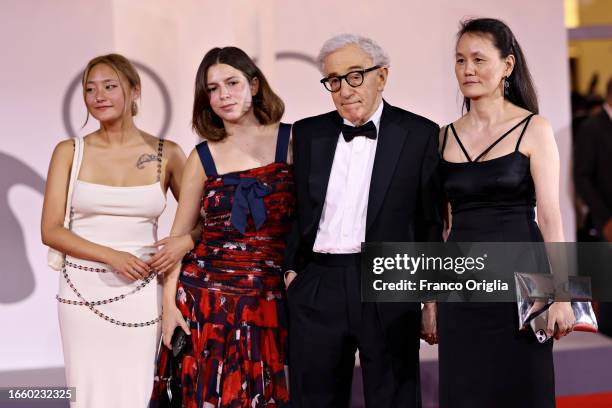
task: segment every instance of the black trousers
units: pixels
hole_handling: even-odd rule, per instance
[[[420,312],[406,317],[405,324],[395,324],[387,330],[383,329],[377,303],[361,303],[359,259],[359,254],[336,255],[314,254],[314,260],[297,276],[288,289],[287,295],[290,317],[289,345],[290,351],[290,392],[293,408],[341,408],[350,406],[351,385],[355,361],[355,353],[358,348],[363,377],[366,408],[400,407],[407,408],[421,408],[419,376],[419,342]]]

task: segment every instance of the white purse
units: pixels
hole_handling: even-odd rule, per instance
[[[77,137],[73,139],[74,141],[74,148],[75,148],[70,176],[69,185],[66,200],[65,217],[63,227],[70,230],[71,213],[72,207],[72,198],[74,185],[77,179],[82,160],[83,150],[83,140],[81,137]],[[47,260],[48,266],[55,270],[60,270],[64,264],[65,254],[62,253],[50,247],[49,246]]]

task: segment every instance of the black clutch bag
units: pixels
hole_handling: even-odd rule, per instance
[[[171,339],[172,350],[172,354],[175,359],[183,350],[187,344],[188,340],[187,335],[183,329],[179,325],[175,330]]]
[[[165,392],[160,396],[159,407],[178,408],[182,408],[182,388],[180,375],[182,362],[182,354],[189,348],[190,340],[184,331],[179,325],[175,330],[172,336],[171,341],[172,350],[166,362],[163,378],[165,385]],[[162,343],[161,347],[165,347]]]

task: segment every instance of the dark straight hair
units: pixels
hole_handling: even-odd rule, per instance
[[[457,43],[464,34],[468,34],[482,35],[488,37],[499,51],[501,59],[511,55],[515,56],[515,63],[514,68],[510,76],[506,79],[509,84],[508,92],[505,96],[510,102],[534,113],[539,113],[537,97],[530,72],[529,71],[525,57],[519,44],[509,27],[503,22],[497,19],[487,18],[479,18],[461,21],[460,29],[457,35]],[[470,109],[470,98],[464,98],[464,105],[468,112]]]
[[[262,72],[245,52],[236,47],[228,47],[220,48],[216,47],[206,53],[198,69],[195,82],[195,90],[192,120],[192,126],[194,130],[200,137],[213,141],[218,141],[223,139],[227,136],[222,119],[212,110],[208,93],[207,80],[207,73],[210,67],[216,64],[227,64],[242,72],[250,84],[255,77],[259,83],[258,91],[253,97],[253,106],[254,114],[260,124],[265,125],[279,122],[284,112],[284,104],[280,97],[274,93]]]

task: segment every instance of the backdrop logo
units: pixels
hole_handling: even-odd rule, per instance
[[[169,92],[164,82],[156,72],[144,64],[136,61],[132,61],[134,65],[140,73],[147,75],[157,87],[162,97],[163,107],[164,111],[161,128],[156,134],[159,138],[164,138],[170,126],[172,115],[172,105]],[[64,95],[62,106],[62,116],[65,129],[69,137],[74,137],[78,134],[72,126],[71,109],[71,105],[74,93],[80,88],[83,71],[81,71],[70,83]]]
[[[306,54],[298,52],[289,51],[280,52],[276,53],[276,60],[295,60],[303,62],[312,65],[316,68],[318,67],[314,58]],[[257,60],[257,58],[254,58],[255,63]]]

